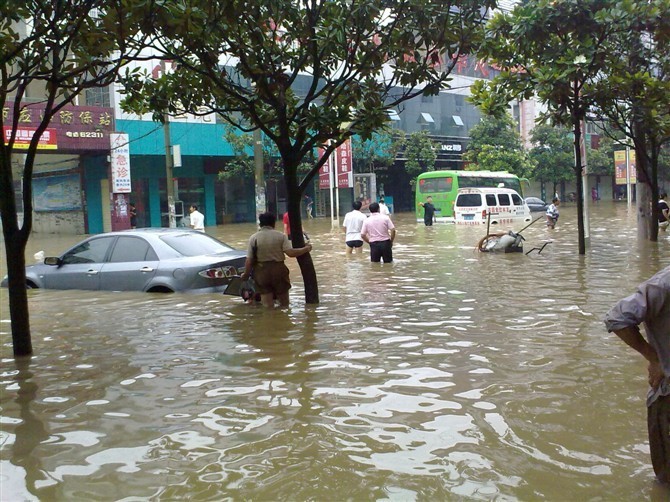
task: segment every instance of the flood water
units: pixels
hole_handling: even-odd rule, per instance
[[[398,231],[393,264],[370,264],[367,246],[363,255],[345,256],[342,234],[332,232],[329,218],[306,221],[319,280],[321,304],[305,307],[301,277],[295,260],[289,260],[294,285],[290,309],[270,311],[242,304],[242,299],[219,295],[185,295],[29,290],[34,358],[17,363],[12,356],[7,291],[0,290],[1,350],[0,477],[2,500],[510,500],[666,500],[670,494],[655,483],[649,459],[646,426],[646,366],[642,358],[603,328],[602,317],[612,304],[670,261],[670,239],[663,233],[658,243],[636,243],[635,215],[622,203],[600,203],[592,208],[590,246],[586,256],[578,256],[576,208],[563,206],[556,230],[548,230],[541,221],[524,230],[526,251],[551,239],[542,253],[495,255],[473,251],[484,230],[443,224],[427,229],[408,213],[394,216]],[[26,256],[40,250],[55,255],[82,237],[33,236]],[[208,227],[208,232],[237,247],[244,247],[253,224]]]

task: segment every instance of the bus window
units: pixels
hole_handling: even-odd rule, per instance
[[[515,206],[519,206],[523,205],[523,201],[520,196],[516,195],[517,194],[512,194],[512,201]]]
[[[434,193],[451,192],[453,184],[453,177],[445,177],[443,178],[431,178],[423,179],[419,181],[419,193]]]
[[[498,194],[498,198],[500,206],[510,206],[511,204],[510,198],[509,194]]]
[[[497,204],[495,194],[486,194],[486,200],[487,206],[492,207],[496,206]]]

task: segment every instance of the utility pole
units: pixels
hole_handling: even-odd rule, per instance
[[[163,113],[164,121],[163,125],[166,163],[166,184],[169,224],[169,228],[176,228],[175,195],[173,173],[173,165],[171,149],[171,141],[169,115],[168,113]],[[163,76],[166,72],[166,68],[165,61],[161,59],[161,69]]]
[[[256,216],[256,222],[260,214],[266,211],[266,198],[264,178],[264,164],[262,143],[261,130],[257,128],[253,131],[254,151],[255,175],[255,194]]]

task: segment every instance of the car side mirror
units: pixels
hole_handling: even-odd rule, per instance
[[[63,263],[59,257],[46,257],[44,260],[44,264],[54,266],[59,266]]]

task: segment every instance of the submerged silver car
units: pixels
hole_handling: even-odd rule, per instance
[[[215,293],[224,291],[231,279],[243,272],[246,253],[235,249],[202,232],[183,229],[148,228],[106,233],[89,237],[60,256],[44,258],[43,262],[26,267],[26,287],[32,288],[126,291]],[[1,285],[7,287],[6,276]]]

